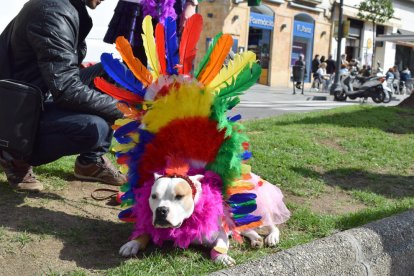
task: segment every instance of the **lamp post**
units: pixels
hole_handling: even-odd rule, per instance
[[[333,95],[335,91],[339,90],[339,92],[342,88],[339,82],[339,75],[341,64],[341,47],[343,35],[343,0],[340,0],[339,7],[338,29],[338,33],[337,50],[336,64],[335,77],[333,85],[332,85],[330,90],[330,94]]]

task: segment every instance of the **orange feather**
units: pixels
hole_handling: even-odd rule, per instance
[[[211,82],[221,69],[225,60],[225,59],[229,52],[233,44],[233,40],[230,34],[223,34],[218,40],[210,56],[210,59],[206,66],[203,70],[198,76],[198,80],[205,85]]]
[[[126,101],[126,102],[135,104],[142,103],[143,99],[139,96],[129,91],[122,88],[120,88],[108,82],[102,78],[98,77],[94,79],[94,83],[96,87],[105,93],[109,95],[118,100]]]
[[[152,76],[148,69],[144,66],[140,60],[134,56],[131,46],[127,40],[123,36],[119,36],[116,40],[116,48],[120,54],[123,60],[128,66],[128,67],[133,73],[136,78],[141,81],[141,82],[145,88],[152,83]]]
[[[166,60],[165,41],[165,31],[164,26],[160,23],[156,24],[155,34],[156,48],[159,62],[160,66],[160,74],[164,74],[165,75],[167,74],[166,65]]]

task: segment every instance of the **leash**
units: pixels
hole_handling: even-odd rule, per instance
[[[99,201],[110,199],[116,200],[119,192],[118,190],[105,188],[98,188],[100,189],[95,189],[91,194],[91,196],[94,200]],[[97,194],[102,193],[109,193],[107,192],[112,193],[109,195],[102,195],[100,196]]]

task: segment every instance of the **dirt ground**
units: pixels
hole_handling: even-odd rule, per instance
[[[127,239],[133,226],[117,221],[117,215],[120,208],[106,205],[107,201],[96,201],[90,197],[91,192],[97,188],[112,187],[100,184],[75,181],[68,183],[67,188],[61,191],[48,191],[37,194],[18,193],[13,191],[3,181],[0,185],[0,236],[0,275],[39,275],[59,273],[77,270],[92,273],[118,266],[124,259],[118,256],[119,248]]]

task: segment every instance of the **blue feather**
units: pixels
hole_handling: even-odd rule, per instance
[[[120,60],[113,58],[112,54],[106,53],[101,54],[101,62],[104,68],[108,75],[120,85],[126,89],[141,96],[143,88],[141,83],[135,78],[133,74],[126,66],[122,64]]]
[[[132,207],[129,208],[122,211],[118,214],[118,218],[121,220],[127,219],[132,217],[133,216]]]
[[[245,160],[243,161],[250,159],[252,156],[252,152],[248,151],[244,151],[242,155],[241,156],[242,160]]]
[[[257,196],[256,194],[252,193],[239,193],[231,196],[227,201],[230,204],[234,204],[241,203],[255,199]]]
[[[239,114],[236,115],[227,119],[231,120],[229,121],[235,122],[241,119],[243,117]]]
[[[248,215],[246,216],[241,218],[235,219],[235,222],[236,226],[246,225],[253,222],[260,221],[262,217],[260,216]]]
[[[243,214],[247,214],[252,212],[256,210],[257,209],[257,205],[255,204],[251,205],[239,206],[233,206],[235,207],[231,208],[231,212],[234,214],[240,215]]]
[[[120,127],[115,131],[113,136],[116,138],[122,137],[132,132],[136,132],[140,124],[140,123],[136,121],[132,121]]]
[[[176,67],[179,62],[179,52],[177,36],[176,27],[176,21],[171,18],[172,17],[167,17],[165,21],[165,41],[166,45],[165,45],[167,60],[167,71],[170,75],[177,74],[178,74]]]

